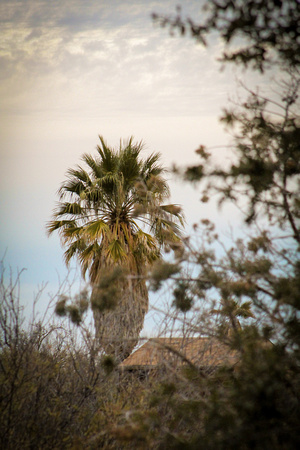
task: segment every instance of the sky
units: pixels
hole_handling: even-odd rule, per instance
[[[151,13],[174,13],[178,0],[153,1],[139,0],[0,0],[0,201],[1,218],[0,229],[0,255],[4,260],[7,272],[26,269],[21,278],[22,301],[29,306],[42,285],[47,284],[40,301],[44,306],[68,274],[63,262],[63,253],[58,236],[47,237],[45,227],[57,200],[56,192],[65,177],[66,170],[78,164],[83,153],[93,153],[98,142],[98,134],[102,135],[110,146],[118,147],[120,139],[134,138],[145,143],[144,155],[160,151],[164,166],[171,167],[173,163],[183,166],[197,161],[195,150],[201,144],[216,148],[215,155],[219,161],[227,157],[221,147],[231,141],[219,121],[222,109],[236,92],[236,78],[246,80],[247,74],[230,69],[222,70],[216,58],[220,53],[221,44],[216,37],[207,50],[188,38],[171,37],[168,31],[152,24]],[[230,208],[219,213],[214,206],[200,204],[200,191],[174,178],[169,174],[172,202],[182,205],[189,230],[195,221],[208,217],[225,226],[238,217]],[[200,16],[200,1],[181,1],[183,15],[189,14],[195,19]],[[153,324],[150,316],[145,328],[151,335]],[[76,274],[75,279],[79,283],[80,276]]]

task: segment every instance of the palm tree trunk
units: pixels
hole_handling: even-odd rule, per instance
[[[148,291],[144,280],[126,280],[120,282],[117,299],[111,299],[115,305],[113,309],[107,309],[101,310],[93,305],[97,304],[97,298],[99,291],[96,283],[92,291],[91,301],[93,310],[96,338],[101,348],[106,354],[114,356],[119,363],[129,356],[138,342],[140,331],[142,330],[145,316],[148,310]]]

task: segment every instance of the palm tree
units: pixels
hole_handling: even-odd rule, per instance
[[[92,287],[91,304],[93,311],[97,339],[105,352],[114,355],[120,360],[128,356],[137,342],[148,307],[148,294],[144,276],[148,267],[161,256],[161,250],[164,245],[172,245],[180,242],[180,225],[183,225],[183,218],[179,207],[175,205],[163,205],[169,194],[169,187],[163,175],[165,171],[159,164],[160,153],[153,153],[144,160],[139,157],[143,146],[142,142],[135,144],[131,137],[127,143],[120,142],[119,150],[110,149],[100,135],[100,142],[96,157],[84,153],[82,159],[87,167],[87,171],[80,166],[68,170],[67,179],[61,186],[58,192],[60,200],[51,220],[47,225],[49,234],[57,230],[66,249],[64,256],[67,265],[72,257],[77,257],[81,265],[83,277],[88,272]]]

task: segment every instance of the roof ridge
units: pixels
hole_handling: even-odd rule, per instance
[[[121,364],[122,367],[135,366],[155,366],[165,360],[166,358],[177,359],[182,355],[183,360],[187,359],[191,361],[197,361],[201,360],[203,362],[213,359],[217,360],[224,359],[224,355],[231,353],[223,350],[224,344],[217,342],[214,338],[201,336],[199,337],[167,337],[151,338],[135,351],[126,359]],[[172,347],[174,348],[174,352],[172,351]]]

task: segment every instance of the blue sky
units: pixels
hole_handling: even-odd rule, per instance
[[[30,305],[39,285],[49,282],[41,302],[47,303],[49,291],[54,293],[67,273],[58,236],[46,237],[45,226],[55,205],[56,192],[68,168],[80,163],[80,155],[85,152],[93,152],[100,133],[111,146],[118,146],[119,140],[132,136],[145,142],[145,154],[155,151],[161,152],[164,164],[169,167],[174,163],[183,165],[197,161],[194,151],[201,143],[210,146],[226,145],[231,140],[218,121],[222,108],[235,93],[235,77],[248,81],[247,74],[229,69],[222,72],[216,58],[222,47],[216,38],[207,50],[188,39],[170,37],[167,31],[152,25],[151,12],[173,13],[179,1],[115,0],[0,0],[0,90],[1,104],[0,139],[1,163],[0,167],[1,193],[0,256],[6,252],[5,263],[14,270],[27,268],[22,277],[23,301]],[[188,228],[203,217],[210,217],[226,228],[232,218],[237,222],[238,216],[229,207],[220,214],[214,206],[200,204],[198,191],[170,177],[172,201],[182,205],[186,215]],[[181,1],[184,14],[199,15],[201,1]],[[226,151],[219,148],[214,151],[218,160],[226,159]],[[152,321],[145,325],[150,330]],[[259,81],[251,79],[252,85]]]

